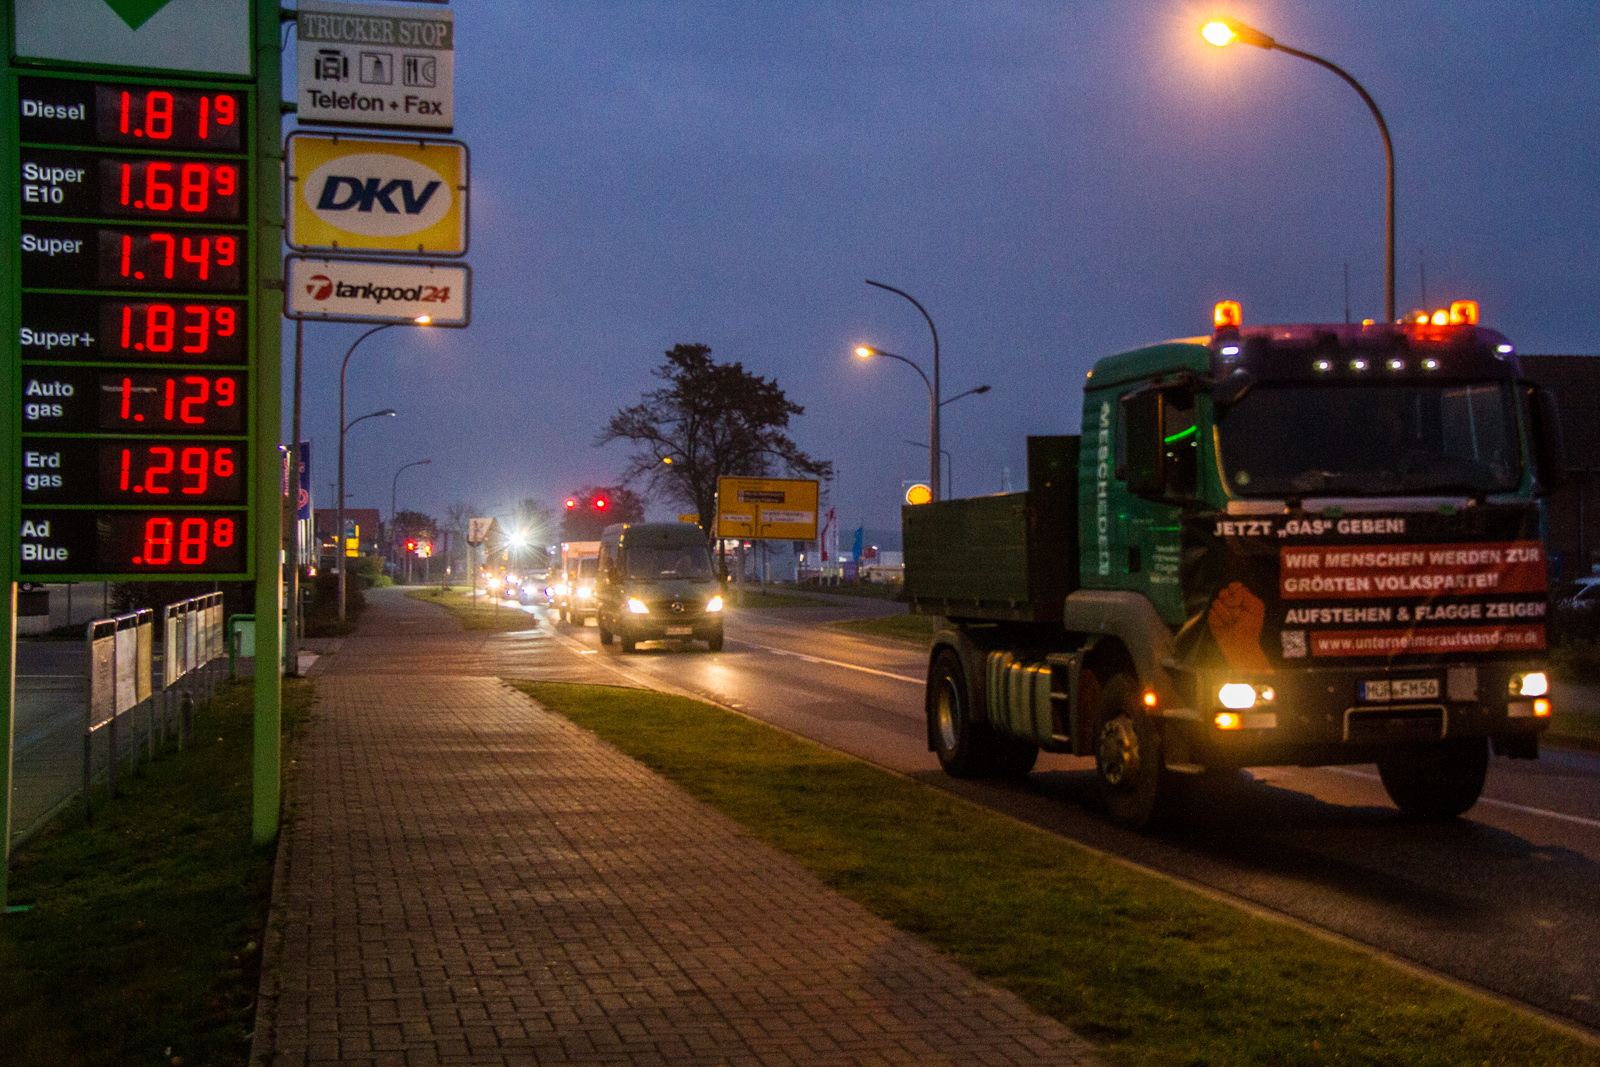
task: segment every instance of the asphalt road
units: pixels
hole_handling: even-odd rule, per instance
[[[562,624],[539,608],[526,608],[545,619],[537,634],[522,635],[505,667],[518,676],[575,677],[665,688],[708,698],[785,729],[944,788],[1069,838],[1334,933],[1600,1033],[1600,755],[1547,748],[1538,762],[1493,760],[1484,799],[1462,819],[1443,825],[1410,824],[1389,804],[1373,767],[1262,768],[1244,772],[1233,790],[1198,806],[1173,828],[1139,835],[1110,825],[1098,808],[1091,760],[1045,754],[1024,783],[958,782],[943,775],[927,747],[922,701],[925,654],[906,643],[849,635],[824,628],[828,621],[882,614],[894,605],[840,602],[811,608],[729,609],[726,651],[709,655],[702,645],[646,644],[633,656],[599,646],[595,626]]]

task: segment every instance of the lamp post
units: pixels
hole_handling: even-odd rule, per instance
[[[397,516],[397,508],[396,499],[398,478],[403,471],[415,466],[431,464],[431,459],[424,459],[404,465],[397,470],[392,482],[391,495],[391,521],[390,541],[391,549],[395,542],[394,538],[395,534],[394,527]],[[410,563],[408,557],[408,581],[409,583],[409,569]]]
[[[359,417],[341,426],[339,450],[338,495],[335,527],[336,555],[338,566],[338,597],[339,619],[342,623],[346,617],[346,551],[344,531],[345,471],[345,436],[351,427],[368,418],[397,416],[394,409],[383,409]],[[343,413],[343,391],[341,387],[341,418]]]
[[[1224,47],[1237,41],[1268,50],[1277,50],[1310,61],[1335,73],[1354,89],[1369,108],[1378,125],[1385,151],[1387,172],[1386,189],[1385,247],[1385,322],[1396,322],[1395,295],[1395,168],[1391,138],[1385,121],[1376,103],[1360,83],[1344,70],[1333,63],[1316,55],[1281,44],[1272,37],[1233,19],[1224,19],[1206,23],[1201,30],[1204,39],[1218,47]]]
[[[939,410],[941,406],[939,395],[940,387],[940,355],[937,331],[931,318],[923,306],[909,294],[895,287],[868,279],[866,284],[895,293],[912,303],[922,315],[929,326],[933,341],[933,373],[931,382],[923,375],[925,382],[928,382],[930,395],[930,489],[935,503],[939,498],[940,474],[940,433]],[[857,354],[864,358],[878,350],[857,348]],[[922,370],[909,360],[896,356],[894,357],[915,367],[921,375]]]

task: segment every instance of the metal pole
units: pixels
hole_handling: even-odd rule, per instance
[[[930,392],[930,491],[933,501],[937,502],[940,498],[940,399],[940,346],[936,328],[931,317],[923,306],[909,294],[895,287],[868,279],[867,284],[901,295],[917,308],[929,326],[933,341],[933,373]]]
[[[339,410],[338,483],[336,509],[335,535],[337,546],[336,556],[338,580],[338,616],[340,623],[346,620],[346,575],[344,533],[345,473],[345,434],[348,428],[345,423],[346,411],[346,375],[349,362],[361,342],[376,333],[399,324],[387,323],[373,328],[365,332],[351,345],[341,365]]]
[[[290,566],[287,587],[288,610],[285,637],[286,675],[298,678],[298,655],[299,633],[298,606],[300,602],[299,580],[301,568],[298,497],[302,478],[301,472],[302,456],[301,436],[303,351],[303,320],[297,320],[295,327],[295,346],[293,382],[291,448],[292,449],[291,468],[294,476],[291,483],[291,505],[293,517],[290,526],[292,533],[289,555]]]

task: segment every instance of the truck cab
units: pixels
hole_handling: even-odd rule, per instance
[[[1534,759],[1550,710],[1545,659],[1548,600],[1540,499],[1562,476],[1554,403],[1522,375],[1511,342],[1477,323],[1477,305],[1462,302],[1398,323],[1245,326],[1237,304],[1218,305],[1214,332],[1101,359],[1087,375],[1072,508],[1024,499],[1028,535],[1076,558],[1075,580],[1020,583],[1022,615],[938,597],[912,528],[938,522],[907,507],[907,580],[914,604],[944,617],[930,668],[930,743],[950,771],[1031,763],[1030,746],[1095,756],[1107,805],[1118,821],[1141,826],[1162,811],[1178,778],[1254,765],[1376,763],[1392,800],[1412,816],[1446,817],[1470,808],[1481,792],[1489,753]],[[989,757],[962,761],[955,719],[965,712]],[[950,672],[960,670],[965,709],[953,702]],[[1038,543],[1023,555],[1036,571],[1048,549]]]

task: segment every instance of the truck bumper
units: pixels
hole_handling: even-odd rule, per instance
[[[1164,714],[1169,764],[1214,766],[1309,765],[1369,762],[1399,746],[1423,744],[1449,737],[1491,738],[1499,754],[1536,757],[1538,735],[1549,725],[1550,698],[1513,693],[1515,678],[1527,672],[1548,670],[1542,663],[1497,662],[1397,668],[1326,668],[1248,677],[1224,677],[1203,672],[1195,675],[1190,706]],[[1225,708],[1218,694],[1226,682],[1251,685],[1259,696],[1250,707]]]

